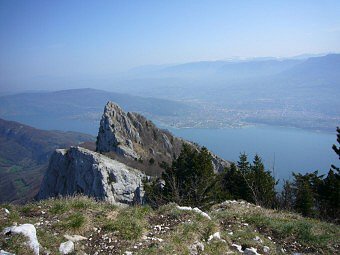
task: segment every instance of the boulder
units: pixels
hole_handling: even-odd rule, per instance
[[[69,149],[57,149],[51,157],[48,169],[45,174],[40,190],[37,196],[38,199],[45,199],[50,197],[69,196],[81,194],[114,204],[138,204],[142,203],[144,193],[142,185],[142,179],[146,176],[138,170],[129,167],[124,164],[100,154],[80,147],[72,147]]]
[[[21,234],[27,237],[28,241],[27,243],[28,245],[35,255],[39,255],[39,244],[36,233],[36,229],[35,229],[34,225],[30,224],[24,224],[17,226],[15,225],[11,227],[8,227],[3,230],[3,233],[7,235],[12,234]]]

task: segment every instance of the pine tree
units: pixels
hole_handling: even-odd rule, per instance
[[[277,183],[273,177],[272,177],[270,172],[265,170],[265,168],[261,158],[257,155],[255,155],[253,163],[251,166],[251,170],[249,179],[249,183],[251,183],[254,199],[256,203],[262,206],[268,207],[272,207],[274,205],[276,196],[275,186]]]
[[[226,168],[224,175],[223,173],[221,189],[226,193],[225,196],[228,197],[235,199],[244,199],[243,196],[244,188],[246,185],[242,175],[241,176],[240,170],[236,167],[235,163],[231,163],[230,167]]]
[[[178,158],[173,162],[171,167],[167,166],[162,176],[164,183],[163,194],[166,200],[175,202],[182,205],[200,206],[201,207],[208,204],[212,199],[213,195],[212,191],[216,182],[216,177],[213,170],[212,159],[210,154],[206,148],[203,148],[198,151],[190,146],[185,144]]]
[[[321,202],[321,208],[322,216],[337,221],[337,220],[340,216],[340,177],[338,173],[336,173],[331,169],[328,173],[327,177],[323,180],[323,183],[319,191],[319,194]]]
[[[340,161],[340,129],[338,126],[336,130],[337,132],[337,141],[339,145],[338,146],[334,144],[333,144],[332,148],[338,156]],[[333,165],[331,166],[333,170],[335,170],[339,175],[340,169],[340,168],[335,166],[336,165]]]
[[[326,178],[324,179],[319,191],[320,201],[321,199],[321,211],[324,217],[338,221],[340,213],[340,169],[334,165],[331,165],[331,169],[330,169]],[[338,156],[340,161],[340,147],[334,144],[333,144],[332,148]],[[337,141],[340,146],[340,144],[340,128],[337,126]]]
[[[316,207],[316,201],[318,197],[317,192],[319,189],[318,184],[319,186],[319,180],[322,178],[317,176],[317,170],[313,173],[306,173],[305,175],[293,173],[294,180],[293,183],[293,187],[295,199],[294,204],[294,209],[299,212],[304,216],[316,216],[317,212]]]
[[[293,208],[294,200],[294,196],[292,184],[290,181],[286,180],[284,182],[282,191],[280,197],[280,207],[285,210],[292,210]]]
[[[313,197],[311,188],[308,182],[301,182],[298,187],[296,197],[295,205],[295,209],[299,212],[304,216],[312,216],[313,214]]]
[[[239,194],[241,199],[254,203],[255,202],[253,192],[251,188],[252,187],[250,181],[249,183],[249,179],[250,171],[251,171],[250,164],[248,161],[247,156],[245,153],[241,153],[239,157],[239,161],[237,163],[237,168],[241,176],[240,184],[239,189]]]

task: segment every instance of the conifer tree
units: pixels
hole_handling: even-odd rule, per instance
[[[240,184],[239,189],[240,198],[249,202],[255,202],[252,189],[250,188],[252,187],[249,178],[251,167],[250,169],[250,164],[248,161],[247,155],[245,153],[241,153],[239,157],[239,161],[237,163],[237,168],[241,176]]]
[[[327,177],[323,181],[323,183],[320,188],[319,192],[321,203],[321,212],[323,213],[323,217],[337,221],[339,220],[340,210],[340,168],[334,165],[331,165],[331,169],[329,171]],[[337,138],[338,146],[333,144],[332,148],[338,156],[340,161],[340,128],[337,126]]]
[[[201,207],[207,205],[212,199],[213,195],[212,191],[216,182],[216,177],[213,170],[212,159],[210,154],[206,148],[202,147],[199,151],[184,143],[181,153],[177,159],[173,161],[172,166],[167,166],[162,176],[164,183],[163,194],[166,200],[175,202],[182,205],[188,205]]]
[[[340,177],[338,173],[336,173],[331,169],[330,169],[327,176],[323,181],[323,183],[320,188],[319,191],[320,198],[321,202],[321,208],[322,216],[326,218],[335,220],[336,221],[339,219],[340,215]]]
[[[340,129],[338,126],[336,130],[337,132],[337,140],[338,146],[335,144],[333,144],[332,148],[337,155],[338,155],[340,161]],[[335,166],[336,165],[333,165],[331,166],[333,170],[335,170],[339,175],[340,169],[340,168]]]
[[[317,197],[317,193],[318,187],[314,186],[319,182],[315,182],[317,175],[317,171],[313,173],[308,173],[304,175],[298,174],[293,173],[294,180],[293,183],[294,194],[295,198],[294,205],[294,209],[299,212],[304,216],[315,216],[316,212],[315,207],[315,201]]]
[[[281,192],[280,199],[280,207],[283,209],[287,210],[291,210],[293,209],[294,197],[292,184],[290,181],[286,180],[284,180],[283,188]]]
[[[244,199],[243,195],[244,191],[244,187],[246,187],[246,184],[240,172],[240,170],[236,167],[235,163],[231,163],[230,167],[228,167],[223,175],[222,180],[222,189],[226,194],[225,196],[235,199]]]
[[[251,171],[249,179],[251,184],[255,202],[262,206],[268,207],[272,207],[274,205],[276,196],[275,187],[277,183],[273,177],[272,177],[270,172],[265,170],[265,168],[261,158],[256,154],[254,158],[253,164],[251,166]]]

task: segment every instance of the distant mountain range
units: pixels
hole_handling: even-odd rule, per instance
[[[86,142],[94,142],[94,137],[89,135],[73,132],[49,131],[41,130],[16,122],[0,119],[0,203],[13,201],[18,202],[22,202],[32,198],[38,190],[43,175],[46,169],[50,156],[55,149],[60,148],[66,148],[72,145],[77,145]]]
[[[163,116],[174,117],[184,115],[195,110],[195,108],[185,103],[161,99],[135,96],[92,89],[74,89],[52,92],[34,92],[9,95],[0,97],[0,117],[6,119],[18,121],[42,129],[55,129],[67,131],[71,130],[96,135],[103,106],[110,100],[122,105],[128,111],[137,112],[147,116]]]
[[[150,68],[146,70],[133,71],[120,79],[110,88],[120,92],[164,98],[188,101],[201,101],[210,106],[215,105],[217,108],[235,112],[240,116],[240,120],[250,123],[260,123],[307,128],[322,130],[334,130],[340,121],[340,54],[328,54],[330,55],[306,58],[282,59],[260,59],[240,61],[207,61],[168,66],[160,68]]]
[[[34,92],[0,96],[0,117],[21,122],[39,128],[46,129],[71,130],[96,135],[102,107],[108,101],[116,102],[128,111],[141,113],[155,122],[169,126],[184,127],[217,128],[240,126],[250,124],[264,124],[285,126],[333,132],[340,121],[340,54],[332,54],[323,56],[286,59],[264,58],[249,60],[227,61],[203,61],[176,65],[152,66],[136,68],[110,81],[110,86],[106,87],[107,91],[91,89],[77,89],[49,92]],[[98,87],[105,86],[98,81]]]

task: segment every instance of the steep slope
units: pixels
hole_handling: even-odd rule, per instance
[[[197,148],[198,146],[182,139],[176,137],[166,130],[159,129],[149,120],[137,113],[125,112],[117,105],[112,102],[108,102],[105,107],[101,121],[96,144],[97,145],[96,150],[101,153],[108,153],[112,152],[133,161],[144,161],[156,166],[163,162],[171,163],[174,158],[178,156],[182,148],[183,143],[188,143]],[[223,171],[224,168],[229,165],[229,162],[221,159],[217,156],[212,154],[214,160],[213,161],[216,172]]]
[[[72,147],[69,149],[57,149],[52,155],[38,194],[36,199],[45,199],[50,197],[69,196],[77,194],[82,194],[112,203],[137,204],[143,203],[143,189],[142,180],[145,176],[140,170],[144,171],[147,175],[153,174],[158,175],[162,172],[161,163],[171,163],[173,158],[177,157],[181,150],[183,143],[187,143],[198,149],[198,146],[181,139],[175,137],[167,131],[159,129],[150,121],[141,115],[134,113],[126,113],[117,105],[109,101],[105,107],[99,129],[96,145],[96,152],[80,147]],[[221,171],[230,164],[213,154],[213,163],[216,172]],[[140,163],[136,168],[130,167],[137,163],[145,161],[149,167],[153,164],[155,172],[153,173],[147,168],[141,168]]]
[[[57,148],[62,148],[80,144],[87,141],[94,141],[93,137],[89,135],[74,132],[46,131],[37,129],[16,122],[0,119],[0,202],[6,202],[14,201],[21,202],[31,198],[35,195],[38,190],[43,174],[46,169],[49,158],[53,151]]]

